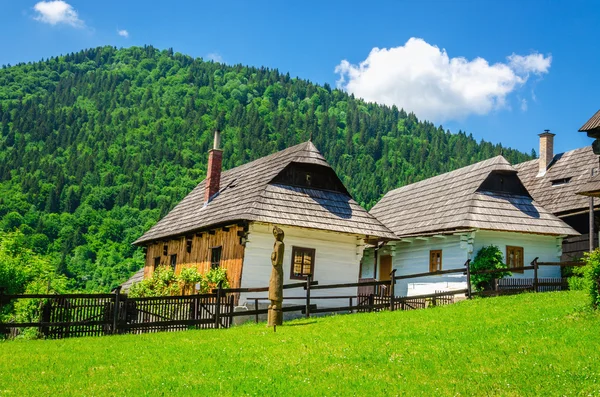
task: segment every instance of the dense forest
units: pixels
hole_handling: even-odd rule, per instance
[[[31,260],[51,266],[60,280],[68,280],[65,289],[106,291],[128,278],[143,262],[143,252],[130,244],[170,209],[204,178],[208,151],[215,127],[223,130],[224,168],[230,168],[311,138],[361,205],[369,208],[388,190],[500,154],[515,164],[532,156],[483,141],[479,142],[464,132],[453,134],[400,109],[365,102],[327,85],[320,86],[272,69],[219,64],[148,46],[125,49],[102,47],[31,63],[0,68],[0,244],[4,238],[4,256],[15,250]]]

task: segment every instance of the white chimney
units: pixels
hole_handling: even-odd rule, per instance
[[[554,157],[553,148],[553,142],[555,134],[552,133],[548,130],[544,130],[544,132],[539,135],[540,139],[539,160],[538,159],[539,169],[538,176],[543,176],[547,172],[548,166],[552,161]]]

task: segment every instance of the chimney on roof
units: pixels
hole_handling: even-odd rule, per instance
[[[206,204],[215,194],[219,192],[221,175],[222,161],[222,156],[223,152],[220,148],[220,131],[217,129],[214,134],[214,139],[213,148],[209,151],[209,155],[207,172],[205,194],[204,200]]]
[[[548,168],[548,166],[554,158],[553,147],[553,143],[555,134],[551,133],[550,130],[544,130],[544,132],[539,135],[540,139],[539,160],[538,159],[539,167],[539,171],[538,176],[541,176],[545,174]]]

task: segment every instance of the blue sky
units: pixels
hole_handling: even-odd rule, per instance
[[[197,57],[220,59],[224,62],[273,67],[311,81],[340,87],[367,99],[396,105],[455,132],[461,129],[476,137],[527,151],[539,147],[537,134],[546,128],[557,134],[555,144],[557,152],[589,145],[592,141],[577,130],[600,106],[597,92],[600,87],[600,29],[600,2],[594,1],[401,1],[336,1],[268,2],[184,1],[156,2],[132,0],[111,1],[67,0],[61,2],[18,0],[0,0],[0,64],[30,61],[106,44],[122,47],[149,44]]]

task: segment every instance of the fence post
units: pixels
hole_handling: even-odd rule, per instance
[[[470,264],[471,259],[468,259],[465,263],[466,268],[467,282],[467,298],[470,299],[472,298],[472,287],[471,283]]]
[[[395,301],[395,281],[396,283],[395,277],[396,273],[396,269],[393,269],[391,273],[390,274],[391,278],[390,291],[390,311],[394,311]]]
[[[118,326],[120,315],[120,298],[121,286],[119,286],[115,288],[115,297],[113,315],[113,326],[112,333],[117,335],[118,331]]]
[[[532,262],[531,264],[534,266],[534,275],[533,286],[534,292],[538,292],[538,257],[536,257]]]
[[[306,318],[310,318],[310,288],[312,279],[312,275],[308,274],[306,281],[307,279],[305,290],[306,288],[306,303],[305,314]]]
[[[220,309],[222,293],[222,281],[223,280],[219,281],[218,286],[216,297],[215,314],[215,328],[218,329],[220,328]]]
[[[369,297],[369,312],[372,312],[374,308],[373,309],[374,303],[374,294],[370,294]]]
[[[255,302],[255,306],[254,304],[255,310],[257,312],[258,310],[258,300],[256,297],[254,300]],[[258,324],[259,320],[259,314],[255,312],[255,323]]]

